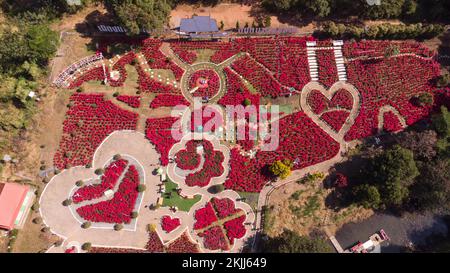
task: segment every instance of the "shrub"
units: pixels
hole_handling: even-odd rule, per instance
[[[274,162],[269,168],[272,174],[282,179],[284,179],[288,177],[291,174],[292,164],[293,163],[288,160],[284,160],[282,161],[278,160]]]
[[[85,242],[87,243],[84,243],[81,247],[82,250],[86,251],[90,251],[92,247],[92,244],[89,242]]]
[[[140,192],[144,192],[146,190],[146,186],[143,184],[139,184],[137,188],[137,191]]]
[[[63,206],[70,206],[72,204],[72,200],[71,199],[67,199],[62,202]]]
[[[41,224],[42,222],[42,218],[41,217],[37,217],[33,219],[32,222],[36,224]]]
[[[113,160],[117,161],[118,160],[122,159],[121,155],[120,154],[116,154],[115,156],[114,154]]]
[[[38,211],[40,207],[38,202],[37,202],[33,204],[31,208],[33,211],[37,212]]]
[[[121,224],[115,224],[114,226],[114,230],[117,231],[119,231],[123,229],[123,225]]]
[[[137,211],[133,211],[131,214],[131,218],[134,219],[138,217],[138,212]]]
[[[104,173],[104,169],[103,168],[99,168],[95,170],[95,174],[98,175],[103,175]]]
[[[87,229],[91,227],[92,223],[91,225],[91,222],[87,221],[88,222],[84,222],[81,226],[83,229]]]
[[[79,181],[76,181],[75,185],[78,187],[80,187],[84,185],[84,182],[81,180],[77,180]]]

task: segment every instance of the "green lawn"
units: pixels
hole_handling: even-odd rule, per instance
[[[165,183],[165,192],[163,196],[164,197],[163,202],[163,206],[176,206],[179,210],[188,212],[193,205],[199,201],[200,201],[201,197],[200,195],[196,195],[191,199],[183,198],[174,190],[177,188],[177,184],[169,180]],[[169,197],[169,192],[171,192],[171,194]]]
[[[258,202],[259,194],[260,193],[248,192],[244,192],[238,191],[238,194],[243,198],[245,198],[245,200],[244,202],[251,206],[251,208],[255,211],[256,211]]]

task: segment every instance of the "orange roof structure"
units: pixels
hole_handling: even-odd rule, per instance
[[[29,186],[19,184],[15,183],[0,183],[0,228],[10,230],[14,228],[14,224],[26,196],[29,190]]]

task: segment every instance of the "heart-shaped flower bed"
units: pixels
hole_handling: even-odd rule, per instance
[[[108,223],[123,224],[121,223],[127,224],[131,222],[132,216],[136,202],[139,193],[137,188],[140,183],[139,174],[135,166],[134,165],[130,165],[121,182],[117,190],[111,199],[98,202],[79,207],[76,211],[80,217],[87,221],[94,222]]]
[[[73,194],[72,199],[74,203],[81,203],[79,202],[95,199],[101,197],[107,189],[108,190],[113,189],[122,173],[123,173],[128,163],[128,161],[124,159],[118,159],[120,160],[113,161],[110,165],[105,168],[105,172],[101,177],[101,184],[89,185],[80,188]]]
[[[316,83],[311,83],[305,86],[302,91],[301,106],[305,112],[313,121],[324,129],[328,128],[335,132],[334,133],[326,131],[335,139],[340,138],[348,131],[353,124],[360,108],[360,99],[358,91],[351,84],[340,82],[336,82],[328,91],[324,88]]]
[[[163,216],[161,220],[161,225],[162,229],[168,233],[170,233],[181,225],[180,219],[178,218],[171,218],[170,216],[166,215],[167,216]]]

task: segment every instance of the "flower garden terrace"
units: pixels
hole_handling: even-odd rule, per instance
[[[428,117],[437,106],[448,102],[448,90],[438,90],[434,85],[434,79],[440,75],[440,67],[433,59],[434,53],[419,43],[411,42],[369,41],[353,42],[331,41],[317,41],[310,37],[274,37],[269,38],[245,38],[224,42],[165,41],[154,39],[135,41],[141,47],[107,59],[103,58],[79,67],[76,72],[62,82],[61,86],[72,90],[83,87],[71,96],[59,148],[54,157],[54,165],[60,169],[90,165],[100,144],[115,131],[128,130],[142,132],[157,154],[158,162],[184,193],[190,195],[201,194],[203,200],[195,204],[187,216],[165,217],[163,223],[164,230],[177,231],[187,217],[192,222],[193,209],[207,202],[205,187],[222,183],[231,192],[260,192],[272,178],[267,169],[274,161],[288,159],[295,163],[292,169],[301,171],[320,164],[331,163],[346,149],[349,142],[378,134],[383,131],[398,131]],[[265,151],[260,148],[265,142],[260,139],[222,141],[211,146],[208,139],[193,141],[173,139],[172,130],[178,130],[183,120],[191,120],[191,114],[172,115],[170,111],[181,104],[192,109],[194,98],[199,98],[207,105],[213,105],[219,109],[212,117],[202,117],[200,124],[192,124],[183,133],[210,135],[227,124],[223,109],[227,106],[252,105],[269,112],[273,105],[280,105],[280,117],[271,121],[278,124],[279,143],[275,150]],[[234,239],[227,238],[226,226],[247,223],[236,216],[231,225],[220,221],[203,232],[195,232],[196,228],[187,226],[195,240],[205,247],[205,243],[215,250],[229,250]],[[209,132],[202,131],[205,126],[217,113],[223,121]],[[129,41],[105,41],[99,45],[103,56],[108,56],[108,45]],[[433,99],[433,104],[417,104],[417,97],[428,93]],[[386,52],[394,46],[398,54],[387,56]],[[243,234],[242,227],[233,227],[233,234]],[[216,238],[220,244],[211,246],[208,238]],[[101,92],[95,89],[102,80]],[[246,128],[252,124],[248,117]],[[126,139],[122,145],[128,145]]]

